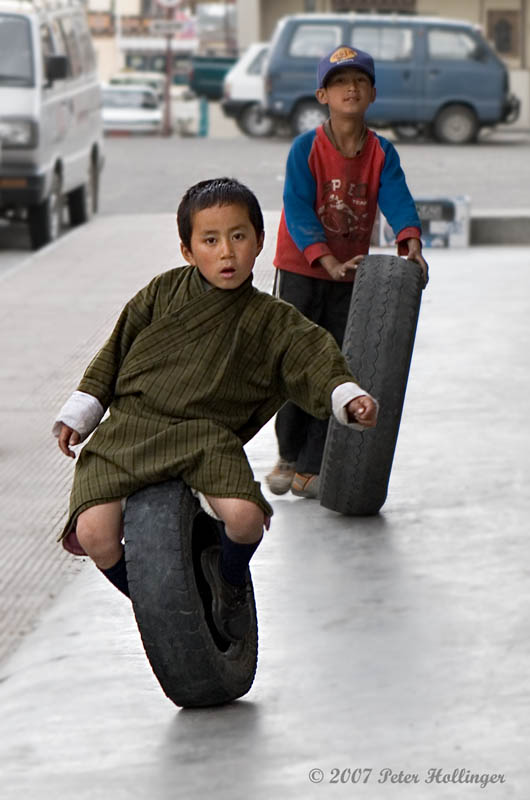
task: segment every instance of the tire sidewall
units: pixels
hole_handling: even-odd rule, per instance
[[[175,480],[145,488],[128,499],[124,518],[125,548],[131,598],[139,629],[149,661],[165,693],[175,704],[187,707],[206,706],[229,702],[248,692],[253,681],[257,663],[257,623],[253,592],[251,599],[253,623],[250,633],[241,642],[229,643],[216,634],[211,617],[211,602],[207,585],[200,569],[200,553],[202,548],[216,542],[216,524],[201,511],[197,501],[182,481]]]
[[[322,505],[343,514],[368,515],[377,513],[385,503],[405,396],[421,299],[422,279],[420,267],[412,262],[392,256],[367,256],[357,270],[343,346],[344,355],[359,384],[379,401],[380,407],[377,425],[373,430],[357,431],[330,420],[320,475],[320,499]]]

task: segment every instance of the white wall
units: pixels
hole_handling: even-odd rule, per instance
[[[260,0],[237,0],[236,5],[237,32],[238,47],[241,53],[253,42],[260,41],[262,37],[260,19],[261,12],[260,8],[261,4]]]
[[[512,127],[526,129],[530,129],[530,70],[510,70],[510,89],[521,101],[521,111],[519,119]]]
[[[124,56],[117,46],[117,40],[113,37],[99,37],[93,40],[97,58],[98,76],[102,82],[107,82],[111,76],[122,69],[124,65]]]

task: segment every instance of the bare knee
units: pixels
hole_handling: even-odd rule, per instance
[[[121,504],[117,501],[92,507],[81,513],[77,519],[76,532],[78,540],[85,551],[95,562],[97,566],[104,569],[114,565],[121,555],[122,549],[121,541],[122,535],[122,525]]]
[[[265,517],[264,512],[253,502],[238,498],[224,498],[208,497],[209,502],[219,517],[223,520],[228,537],[238,543],[252,543],[258,541],[262,536]]]

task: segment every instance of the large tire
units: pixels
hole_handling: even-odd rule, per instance
[[[52,178],[52,185],[48,197],[40,203],[29,207],[28,212],[28,220],[31,245],[33,249],[37,249],[59,238],[62,228],[62,220],[63,200],[61,182],[61,177],[57,171]]]
[[[329,426],[320,476],[320,501],[323,506],[347,515],[375,515],[385,502],[403,406],[421,299],[423,279],[420,267],[413,262],[393,256],[376,255],[365,257],[357,271],[343,347],[344,354],[352,371],[361,385],[381,403],[376,429],[357,431],[341,425],[332,419]]]
[[[476,113],[470,108],[464,105],[458,104],[453,104],[446,107],[439,112],[434,122],[433,131],[436,139],[443,143],[455,145],[460,145],[475,142],[478,134],[479,125]]]
[[[236,123],[241,131],[245,134],[252,137],[267,137],[272,135],[274,128],[274,120],[265,113],[262,107],[259,103],[252,103],[245,107],[238,118],[236,118]]]
[[[324,122],[328,119],[327,107],[322,105],[315,101],[304,101],[297,105],[291,117],[291,129],[294,136],[297,136],[315,128]]]
[[[398,140],[402,142],[416,142],[420,136],[420,126],[410,123],[412,124],[397,124],[391,127],[392,131]]]
[[[218,523],[204,513],[186,485],[180,479],[145,487],[128,498],[124,519],[125,552],[129,587],[135,615],[148,659],[164,692],[177,706],[200,707],[227,703],[247,693],[253,682],[257,664],[257,623],[253,593],[251,599],[253,622],[250,633],[240,642],[230,643],[217,633],[211,618],[211,593],[200,568],[200,556],[203,549],[219,541]]]
[[[89,166],[87,178],[85,183],[68,194],[68,205],[70,222],[72,226],[80,225],[89,221],[96,212],[98,207],[99,179],[98,167],[95,160],[91,158]]]

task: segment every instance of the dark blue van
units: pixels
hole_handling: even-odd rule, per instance
[[[373,127],[392,127],[399,138],[414,138],[421,130],[431,132],[439,141],[456,144],[474,141],[481,127],[515,121],[519,113],[519,100],[509,93],[509,79],[506,67],[482,35],[479,28],[469,23],[439,18],[392,15],[312,14],[288,16],[280,20],[273,37],[265,72],[266,111],[276,119],[289,123],[295,135],[317,126],[326,118],[326,109],[315,100],[316,66],[320,58],[340,44],[347,44],[369,52],[375,59],[377,99],[367,112],[367,120]]]

